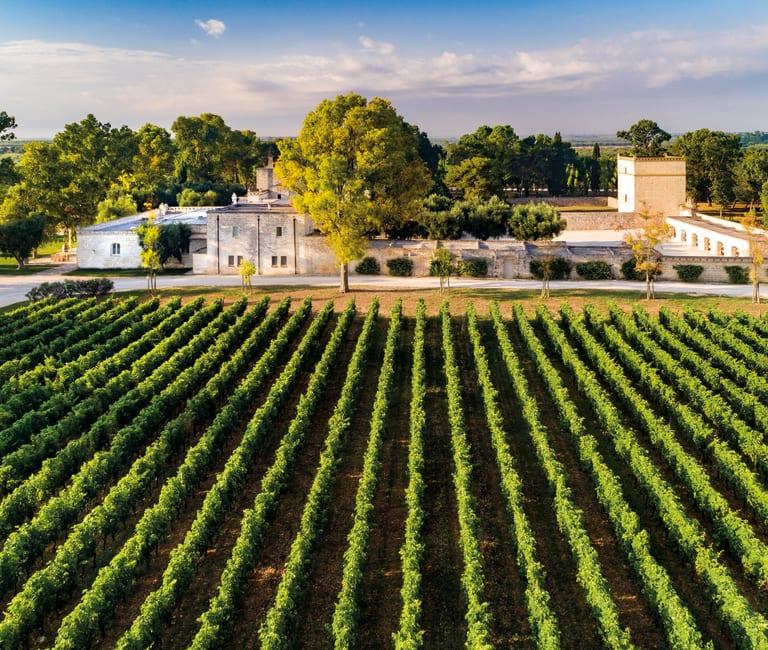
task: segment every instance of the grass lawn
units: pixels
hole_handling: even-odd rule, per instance
[[[616,302],[625,307],[638,303],[655,315],[662,305],[678,311],[689,308],[704,310],[715,308],[729,312],[740,310],[753,315],[768,313],[768,304],[752,305],[747,298],[690,295],[682,293],[670,294],[657,293],[661,298],[647,302],[641,293],[632,291],[610,291],[579,289],[551,290],[551,299],[542,302],[539,297],[539,290],[506,290],[502,289],[464,288],[453,289],[449,295],[439,293],[439,289],[371,289],[353,290],[346,294],[340,294],[335,288],[315,287],[304,285],[289,286],[257,286],[248,294],[251,300],[256,300],[268,294],[273,304],[290,295],[296,302],[310,296],[316,309],[328,300],[333,300],[337,308],[341,308],[349,299],[355,299],[359,311],[364,311],[375,296],[380,298],[382,313],[387,313],[397,298],[402,298],[404,313],[410,316],[415,314],[417,301],[421,298],[425,300],[429,315],[437,315],[442,302],[447,299],[451,305],[451,311],[456,314],[463,313],[470,301],[474,303],[480,314],[487,314],[490,301],[497,300],[506,314],[512,302],[520,302],[531,315],[540,302],[555,310],[565,301],[578,310],[588,303],[606,312],[609,303]],[[164,299],[179,297],[186,299],[202,296],[208,299],[222,297],[228,304],[245,295],[240,288],[187,287],[162,289],[157,292]],[[147,291],[137,291],[128,293],[139,296],[147,295]]]
[[[80,276],[117,277],[144,277],[148,274],[145,269],[128,268],[118,269],[95,269],[79,268],[65,273],[65,275],[76,276]],[[166,269],[159,272],[158,275],[170,276],[183,275],[191,271],[189,268],[181,268],[177,269]]]
[[[17,267],[17,263],[12,258],[0,258],[0,275],[28,275],[37,273],[41,271],[49,269],[53,267],[52,265],[46,265],[42,264],[38,265],[29,265],[20,270]]]

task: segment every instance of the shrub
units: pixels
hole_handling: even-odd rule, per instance
[[[380,274],[380,263],[373,257],[365,256],[355,268],[356,273],[367,275],[376,275]]]
[[[33,300],[37,300],[48,298],[60,299],[74,297],[86,297],[104,295],[109,293],[114,289],[114,284],[112,280],[108,278],[94,278],[85,280],[66,280],[62,282],[47,282],[33,288],[26,294],[28,299]]]
[[[550,263],[550,280],[557,280],[568,279],[571,273],[572,265],[570,261],[562,257],[554,257]],[[530,262],[529,267],[531,274],[538,279],[543,279],[546,261],[535,259]]]
[[[645,274],[636,270],[636,261],[634,257],[631,257],[621,264],[621,275],[626,280],[645,281]],[[660,267],[653,275],[657,277],[662,274]]]
[[[478,277],[485,277],[488,273],[488,261],[483,258],[470,258],[463,260],[460,264],[460,274],[465,276]]]
[[[701,275],[704,269],[704,267],[700,265],[684,264],[673,266],[676,271],[680,280],[684,282],[696,282]]]
[[[410,258],[400,257],[387,260],[386,264],[389,270],[389,274],[393,276],[404,277],[411,276],[413,271],[413,262]]]
[[[738,284],[747,284],[749,280],[748,271],[747,267],[739,266],[725,266],[724,268],[728,276],[731,283]]]
[[[594,260],[590,261],[582,262],[576,264],[576,270],[579,276],[586,280],[598,280],[613,279],[613,273],[611,267],[607,262],[599,260]]]

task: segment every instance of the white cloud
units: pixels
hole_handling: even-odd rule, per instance
[[[204,21],[199,19],[195,19],[195,24],[199,27],[209,36],[216,38],[218,38],[223,35],[226,30],[226,24],[220,20],[212,18]]]
[[[603,40],[583,40],[564,47],[490,54],[451,50],[420,56],[396,53],[392,45],[361,37],[363,49],[343,50],[324,56],[235,55],[228,59],[204,59],[200,49],[191,46],[187,58],[157,51],[104,47],[91,44],[34,40],[0,42],[0,86],[3,90],[3,109],[15,114],[24,129],[58,129],[64,123],[92,111],[103,119],[137,125],[149,120],[169,124],[177,115],[211,111],[252,124],[262,117],[302,115],[321,98],[348,91],[392,96],[398,104],[405,98],[425,99],[510,97],[533,93],[558,95],[564,101],[588,90],[619,98],[628,91],[636,93],[684,81],[768,74],[768,24],[704,34],[651,31],[617,35]]]
[[[365,35],[359,38],[360,43],[364,49],[384,55],[388,55],[393,53],[395,48],[392,43],[377,41]]]

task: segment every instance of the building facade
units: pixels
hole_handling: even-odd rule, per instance
[[[620,213],[647,213],[651,215],[661,214],[665,216],[677,215],[686,202],[686,167],[684,158],[672,157],[641,157],[617,156],[617,208]]]

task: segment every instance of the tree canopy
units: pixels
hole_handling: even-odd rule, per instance
[[[41,215],[35,215],[22,218],[12,219],[0,224],[0,252],[15,259],[19,268],[23,268],[34,250],[42,243],[46,227],[46,218]]]
[[[641,119],[626,130],[617,131],[616,137],[629,141],[631,155],[641,157],[654,157],[663,155],[664,151],[664,143],[671,139],[671,135],[659,127],[655,121],[648,119]]]
[[[687,185],[687,193],[692,200],[697,203],[701,202],[727,204],[732,202],[736,195],[736,164],[741,156],[739,135],[705,129],[700,129],[682,135],[673,142],[670,150],[673,154],[686,157]]]
[[[298,138],[291,140],[283,140],[279,144],[281,154],[275,169],[285,185],[295,193],[294,204],[296,208],[309,214],[318,230],[324,234],[340,265],[342,292],[348,289],[347,264],[363,255],[371,230],[384,231],[417,216],[422,207],[422,200],[431,182],[429,172],[419,155],[417,138],[413,130],[396,112],[389,101],[379,98],[368,99],[352,93],[330,100],[324,100],[306,116]]]
[[[509,221],[509,232],[516,239],[522,241],[535,241],[550,240],[562,232],[568,224],[561,216],[558,210],[553,206],[541,203],[531,203],[516,206],[512,209]]]
[[[0,141],[7,141],[15,138],[13,131],[17,126],[15,119],[13,116],[8,115],[6,111],[0,111]]]

